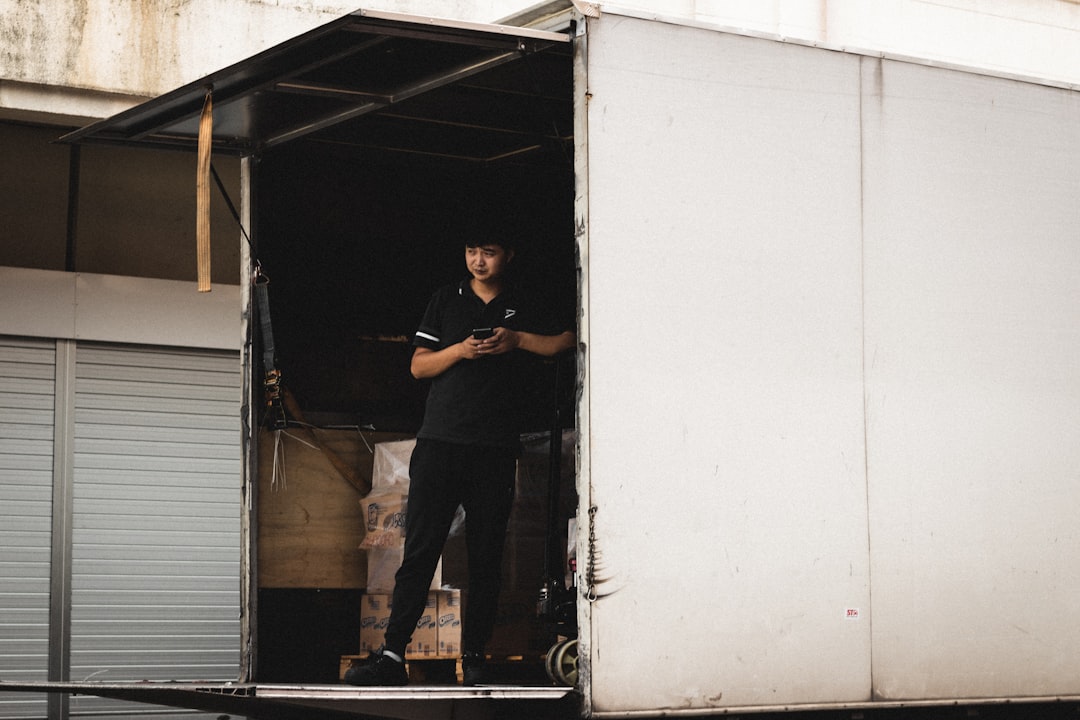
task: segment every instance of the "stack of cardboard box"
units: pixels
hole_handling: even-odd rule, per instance
[[[405,440],[375,444],[372,490],[361,502],[366,533],[362,546],[367,552],[367,584],[361,610],[361,653],[371,652],[381,646],[391,610],[394,576],[402,561],[408,489],[408,463],[415,440]],[[461,653],[461,590],[442,588],[442,566],[440,561],[432,581],[425,610],[417,624],[412,641],[406,650],[406,659],[454,658]]]
[[[457,658],[461,652],[461,591],[456,589],[429,591],[425,609],[414,631],[411,643],[406,649],[406,659]],[[388,594],[365,594],[362,601],[361,622],[361,653],[369,653],[382,645],[392,606],[392,596]]]

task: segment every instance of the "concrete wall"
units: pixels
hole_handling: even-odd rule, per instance
[[[195,280],[195,154],[112,147],[89,146],[82,149],[78,209],[75,220],[76,236],[70,251],[74,271],[175,280]],[[3,229],[0,244],[0,266],[61,271],[67,266],[69,147],[54,142],[64,131],[55,127],[0,123],[0,203],[0,219]],[[212,254],[211,259],[212,282],[233,285],[240,283],[240,230],[215,186],[211,201]],[[234,203],[239,202],[239,162],[234,158],[219,155],[213,162]]]
[[[328,2],[297,0],[0,0],[0,117],[46,120],[48,115],[87,119],[112,115],[142,98],[158,95],[363,6],[363,0]],[[500,17],[523,3],[513,0],[380,0],[366,5],[380,9],[488,21]]]
[[[158,95],[360,7],[483,22],[495,21],[537,4],[527,0],[114,0],[0,0],[0,116],[39,119],[105,117],[144,97]],[[675,18],[828,46],[916,57],[1067,84],[1080,82],[1080,3],[1071,0],[880,0],[870,3],[853,0],[619,0],[615,4],[641,15]]]

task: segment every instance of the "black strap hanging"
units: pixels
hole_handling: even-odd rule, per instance
[[[269,277],[264,274],[258,261],[256,259],[253,283],[253,292],[263,351],[264,387],[266,414],[264,420],[271,429],[280,430],[287,427],[287,418],[284,406],[281,371],[276,368],[276,354],[273,336],[268,289]],[[253,250],[251,240],[243,224],[239,214],[214,166],[210,164],[209,169],[211,175],[250,249]]]
[[[264,390],[266,409],[265,421],[273,430],[285,429],[287,423],[282,393],[281,372],[276,367],[276,361],[268,292],[269,278],[262,273],[260,265],[256,265],[256,272],[253,285],[263,350]]]

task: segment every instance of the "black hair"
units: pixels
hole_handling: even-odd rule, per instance
[[[479,247],[485,245],[497,245],[508,251],[517,251],[516,235],[521,230],[515,226],[510,214],[505,211],[499,212],[477,213],[472,216],[467,224],[466,231],[466,247]]]
[[[506,251],[515,251],[515,246],[510,240],[481,238],[475,237],[470,237],[465,244],[465,248],[472,248],[490,245],[496,245],[502,248]]]

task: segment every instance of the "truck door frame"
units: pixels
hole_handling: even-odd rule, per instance
[[[532,12],[534,17],[515,19],[531,27],[482,24],[375,11],[359,10],[135,107],[65,135],[61,142],[147,147],[171,150],[194,150],[198,144],[200,111],[209,91],[214,101],[214,130],[211,152],[240,157],[241,173],[240,220],[249,238],[240,238],[240,289],[245,431],[241,441],[245,514],[242,523],[242,605],[240,682],[252,682],[256,674],[257,632],[257,556],[254,495],[258,477],[256,436],[263,389],[256,373],[258,343],[250,281],[255,269],[251,246],[258,247],[257,158],[262,151],[525,56],[570,43],[573,57],[575,170],[574,221],[579,257],[584,257],[587,211],[585,133],[585,22],[575,11],[556,5]],[[312,68],[350,55],[362,42],[375,43],[384,38],[404,38],[480,48],[484,51],[477,60],[439,70],[400,87],[393,95],[351,95],[341,88],[309,86],[295,79]],[[579,271],[578,300],[583,345],[587,331],[586,314],[580,311],[587,281]],[[587,393],[579,396],[578,424],[587,421]],[[279,97],[287,92],[291,102],[284,106]],[[286,108],[309,110],[294,114],[282,112]],[[313,99],[306,105],[296,102],[297,97]],[[579,460],[582,471],[587,467],[583,452]]]

